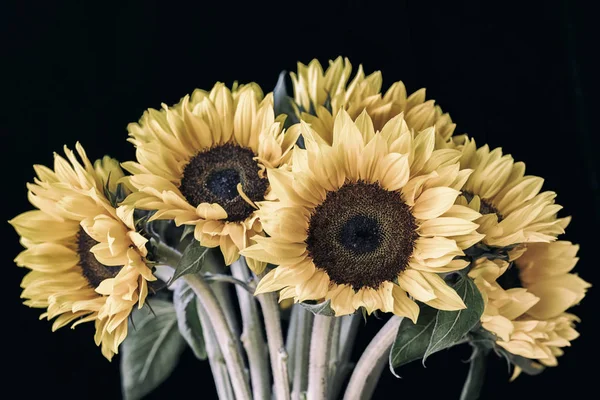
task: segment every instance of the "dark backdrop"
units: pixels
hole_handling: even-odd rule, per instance
[[[443,5],[430,2],[395,2],[391,4],[357,0],[266,5],[245,2],[238,6],[225,1],[197,1],[192,5],[162,1],[139,1],[100,6],[76,2],[4,4],[2,12],[2,119],[2,220],[29,209],[24,184],[33,177],[32,163],[51,164],[53,152],[80,140],[93,159],[108,153],[125,161],[134,157],[133,147],[125,142],[127,123],[137,120],[145,108],[174,103],[197,87],[209,89],[215,81],[256,81],[267,91],[272,90],[281,69],[294,69],[297,59],[305,63],[316,56],[323,62],[340,55],[348,56],[356,66],[362,62],[367,72],[382,69],[385,85],[402,79],[410,91],[427,86],[429,98],[435,98],[458,124],[458,132],[466,132],[527,162],[528,172],[545,177],[547,189],[558,191],[558,201],[574,218],[566,237],[582,245],[578,270],[584,278],[597,283],[596,243],[600,209],[597,179],[597,145],[591,76],[599,68],[591,63],[597,47],[591,10],[572,2],[546,2],[537,6],[510,5],[504,2],[484,7],[477,2]],[[51,397],[120,399],[118,360],[108,363],[93,344],[91,324],[50,334],[50,322],[37,320],[40,312],[21,305],[19,283],[25,272],[11,261],[20,250],[17,235],[3,222],[2,272],[3,350],[3,393],[18,392],[21,398]],[[569,390],[578,398],[594,388],[595,373],[585,364],[596,359],[594,319],[595,289],[576,311],[584,320],[579,326],[582,335],[560,360],[560,366],[535,377],[524,376],[509,385],[506,365],[493,358],[482,398],[555,398],[558,391]],[[375,398],[457,398],[467,369],[468,348],[435,354],[424,370],[418,362],[401,369],[402,381],[385,372]],[[178,397],[195,390],[194,398],[214,398],[214,390],[207,363],[199,363],[187,352],[175,373],[150,398]],[[371,320],[358,338],[361,350],[383,321]]]

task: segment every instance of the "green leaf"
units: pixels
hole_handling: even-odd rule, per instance
[[[476,400],[479,398],[481,390],[483,386],[485,376],[486,364],[486,357],[489,350],[484,349],[474,346],[472,355],[470,361],[470,365],[468,375],[463,387],[460,398],[460,400]]]
[[[395,374],[394,369],[415,360],[423,358],[428,347],[435,323],[437,310],[421,303],[419,316],[416,325],[409,318],[404,318],[401,323],[395,340],[392,346],[389,357],[389,362],[390,370]]]
[[[478,289],[472,280],[466,276],[457,281],[454,288],[468,308],[455,311],[438,311],[430,342],[423,359],[423,363],[428,356],[438,351],[451,347],[460,341],[479,323],[484,307],[483,299]]]
[[[204,260],[209,249],[200,245],[198,241],[194,240],[185,249],[180,260],[175,268],[174,274],[169,283],[170,284],[180,277],[184,275],[202,272],[205,265]]]
[[[183,241],[187,236],[191,234],[194,235],[195,227],[195,225],[184,225],[184,228],[181,236],[180,241]]]
[[[168,377],[174,369],[185,346],[185,343],[177,328],[177,320],[174,307],[170,302],[155,299],[148,302],[151,306],[152,312],[147,308],[136,310],[131,315],[132,321],[129,325],[128,335],[121,347],[121,361],[120,366],[123,396],[127,400],[138,400],[152,391]]]
[[[173,294],[173,302],[177,318],[177,324],[181,335],[192,349],[196,357],[202,360],[206,360],[207,356],[202,327],[198,313],[197,302],[196,296],[191,287],[184,280],[178,280],[175,286]]]
[[[331,309],[330,304],[330,300],[329,300],[316,304],[310,304],[302,302],[300,305],[311,312],[316,315],[333,316],[335,316],[335,312]]]

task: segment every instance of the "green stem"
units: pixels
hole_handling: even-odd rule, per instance
[[[328,373],[327,377],[328,387],[328,394],[327,398],[333,398],[332,395],[334,391],[334,379],[337,374],[338,370],[340,366],[340,353],[341,339],[340,335],[341,331],[341,317],[333,318],[332,335],[331,333],[330,355],[328,363]]]
[[[370,398],[382,371],[381,363],[385,364],[391,347],[396,337],[402,318],[397,316],[392,316],[389,320],[373,338],[361,356],[348,383],[343,400],[362,400]]]
[[[478,400],[484,382],[486,366],[486,358],[487,352],[477,347],[473,347],[473,353],[470,361],[470,365],[468,375],[462,390],[460,400]]]
[[[175,249],[169,246],[163,242],[161,242],[154,240],[150,240],[155,247],[155,251],[157,256],[160,261],[174,268],[177,266],[182,256],[182,253]]]
[[[341,317],[338,352],[337,367],[331,381],[330,396],[331,399],[337,399],[341,390],[343,384],[348,374],[353,369],[350,361],[354,344],[358,330],[361,321],[361,317],[359,313],[354,313],[354,314]]]
[[[326,400],[328,392],[327,384],[328,384],[329,361],[331,350],[332,337],[334,321],[334,317],[319,315],[315,315],[311,338],[307,398],[313,400]]]
[[[307,390],[310,344],[311,333],[314,319],[314,315],[299,304],[295,304],[293,309],[296,313],[296,325],[294,331],[288,340],[288,346],[294,346],[294,358],[292,366],[292,400],[301,400],[301,394]]]
[[[289,320],[285,342],[286,349],[288,356],[288,364],[291,368],[288,368],[288,381],[293,382],[294,367],[296,358],[296,345],[295,338],[297,330],[298,314],[298,309],[295,304],[291,306],[291,310]]]
[[[275,398],[278,400],[290,400],[290,392],[287,368],[287,362],[288,356],[284,345],[280,317],[279,306],[275,293],[266,293],[256,296],[261,304],[267,337],[269,351],[275,390]]]
[[[225,361],[214,332],[209,316],[198,299],[197,298],[198,313],[202,326],[203,334],[206,346],[206,349],[218,396],[219,399],[228,400],[235,400]]]
[[[206,281],[210,283],[215,282],[230,283],[238,286],[246,291],[247,293],[252,294],[256,290],[240,279],[232,276],[221,274],[206,273],[202,275]]]
[[[234,307],[229,285],[228,285],[223,282],[210,283],[210,285],[223,311],[229,327],[231,330],[234,337],[240,337],[240,329],[236,311],[237,307]],[[206,255],[206,272],[214,275],[224,276],[225,272],[227,268],[224,264],[220,256],[217,257],[214,251],[209,251]],[[238,340],[239,351],[242,351],[241,345]],[[203,279],[208,282],[210,280]]]
[[[227,367],[236,398],[241,399],[252,399],[248,381],[246,378],[244,363],[239,350],[239,344],[236,336],[234,336],[229,326],[222,309],[217,299],[209,285],[199,276],[190,274],[182,277],[190,286],[196,294],[202,306],[206,311],[210,318],[213,328]]]
[[[242,329],[241,339],[247,355],[254,399],[268,399],[271,397],[269,368],[267,354],[267,347],[260,323],[257,305],[253,295],[245,288],[240,285],[235,286],[240,307],[243,328]],[[244,283],[249,280],[250,276],[249,270],[241,258],[230,266],[234,279]]]

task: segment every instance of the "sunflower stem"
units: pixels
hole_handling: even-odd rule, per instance
[[[369,399],[372,394],[383,369],[387,361],[389,352],[397,334],[402,318],[397,316],[392,316],[390,319],[373,338],[361,356],[356,366],[348,384],[343,399],[346,400],[354,400]]]
[[[211,283],[211,279],[202,278],[209,283],[223,311],[229,327],[231,330],[234,337],[240,337],[240,329],[236,309],[233,304],[230,288],[223,280],[213,280],[214,283]],[[217,276],[230,276],[225,274],[227,268],[220,257],[216,257],[215,253],[211,251],[206,255],[206,273],[212,277]],[[237,344],[239,347],[239,352],[242,351],[241,343],[237,340]]]
[[[288,337],[287,345],[294,348],[294,357],[292,367],[292,400],[301,400],[301,394],[307,390],[310,343],[311,332],[314,318],[314,314],[307,310],[299,304],[295,304],[293,307],[296,319],[294,330]]]
[[[338,348],[338,364],[331,382],[330,397],[332,399],[337,399],[348,373],[351,371],[352,367],[350,360],[359,326],[360,326],[361,317],[359,313],[354,313],[354,314],[341,317],[340,330],[340,344]]]
[[[288,357],[286,349],[284,345],[280,317],[279,306],[275,293],[266,293],[256,296],[261,306],[267,335],[268,346],[274,383],[275,397],[278,400],[290,400],[290,392],[287,367],[287,361]]]
[[[330,355],[328,363],[327,388],[327,398],[333,398],[332,394],[334,390],[333,381],[335,377],[340,366],[340,350],[341,340],[340,336],[341,330],[341,318],[333,318],[333,322],[331,338],[330,351]]]
[[[319,315],[315,315],[311,338],[307,398],[311,400],[323,400],[327,399],[328,389],[327,385],[328,383],[329,361],[330,356],[334,321],[334,317]]]
[[[221,274],[205,273],[203,277],[208,283],[217,282],[230,283],[236,285],[236,290],[239,294],[238,287],[246,291],[246,294],[253,294],[254,288],[242,280],[238,277]]]
[[[242,329],[241,340],[246,351],[249,365],[252,388],[254,399],[268,399],[271,397],[270,378],[267,354],[267,347],[259,319],[258,308],[253,295],[253,291],[239,285],[235,286],[240,307],[243,328]],[[250,273],[243,259],[241,258],[230,266],[234,278],[244,283],[250,279]]]
[[[232,389],[226,364],[222,353],[216,338],[210,319],[207,312],[204,308],[199,300],[197,300],[198,308],[198,313],[202,326],[203,334],[206,346],[206,350],[217,392],[219,399],[228,400],[235,400],[234,394]]]
[[[160,261],[174,268],[176,268],[182,256],[181,252],[174,248],[161,241],[151,239],[151,243],[155,246],[156,255]]]
[[[290,383],[291,388],[293,384],[293,378],[294,368],[296,357],[296,347],[295,338],[297,330],[298,308],[293,305],[289,308],[291,309],[290,314],[285,341],[284,341],[288,355],[288,363],[291,367],[288,370],[288,379]]]
[[[244,362],[239,350],[240,346],[236,337],[229,326],[222,309],[217,299],[209,285],[199,276],[191,274],[182,277],[190,286],[196,294],[202,306],[205,310],[210,318],[216,337],[225,361],[236,398],[243,399],[252,399],[248,380],[245,371]]]

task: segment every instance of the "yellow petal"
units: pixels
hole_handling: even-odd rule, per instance
[[[434,289],[420,272],[412,269],[407,269],[399,274],[398,281],[399,286],[415,298],[420,301],[426,302],[435,299],[436,295]]]
[[[239,258],[239,252],[238,248],[229,236],[220,236],[220,246],[224,259],[226,265],[230,265]]]
[[[18,255],[15,261],[18,266],[26,266],[31,269],[38,271],[52,273],[61,272],[73,267],[79,263],[79,257],[76,252],[62,245],[53,243],[43,243],[29,248]]]
[[[438,187],[426,190],[417,198],[412,210],[414,216],[419,219],[430,219],[438,217],[450,209],[453,205],[457,197],[460,193],[459,191],[448,187]]]
[[[423,236],[429,237],[438,236],[445,236],[464,235],[472,232],[477,229],[478,225],[472,222],[458,218],[450,217],[441,217],[424,221],[419,228],[419,233]]]
[[[312,277],[308,280],[300,285],[296,286],[297,299],[298,301],[313,300],[319,300],[325,298],[327,293],[330,281],[328,276],[325,272],[320,270],[316,270]]]
[[[393,298],[394,302],[393,307],[393,314],[404,317],[408,317],[412,322],[416,324],[418,318],[419,312],[419,308],[417,304],[412,300],[408,297],[407,293],[398,286],[394,284],[392,291]]]
[[[355,293],[351,287],[347,285],[334,285],[334,287],[328,291],[326,299],[331,300],[330,306],[334,311],[336,316],[348,315],[353,313],[357,310],[353,305],[352,301]]]
[[[227,218],[227,214],[225,210],[218,204],[214,203],[202,203],[197,206],[196,212],[198,216],[204,219],[209,220],[219,220]]]
[[[480,213],[474,210],[469,207],[460,205],[453,205],[442,215],[445,217],[451,217],[460,218],[469,221],[473,221],[481,217]]]
[[[466,308],[466,306],[461,298],[454,289],[447,285],[443,279],[439,275],[425,272],[421,272],[434,291],[436,299],[426,303],[431,306],[443,310],[457,310]]]

